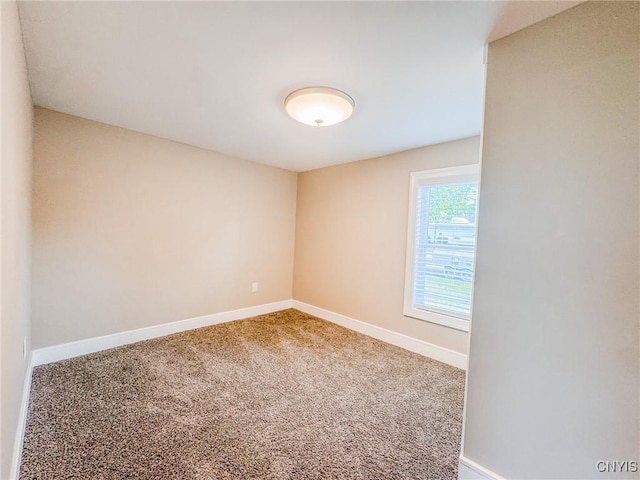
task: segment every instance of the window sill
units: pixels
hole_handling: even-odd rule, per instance
[[[411,308],[405,308],[403,312],[404,316],[440,325],[469,333],[469,325],[470,321],[465,319],[459,318],[430,311]]]

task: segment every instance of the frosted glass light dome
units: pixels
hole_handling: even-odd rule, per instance
[[[334,125],[343,121],[350,117],[353,112],[355,104],[352,98],[347,94],[339,90],[328,87],[310,87],[294,91],[285,98],[285,106],[286,110],[290,116],[298,121],[307,125],[322,127]]]

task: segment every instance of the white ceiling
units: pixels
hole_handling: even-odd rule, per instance
[[[480,130],[483,81],[483,46],[487,39],[502,36],[579,3],[575,2],[266,2],[21,2],[20,10],[34,104],[235,156],[296,171],[302,171],[376,156],[478,134]],[[343,124],[322,128],[310,127],[293,121],[285,112],[282,100],[294,89],[317,85],[331,86],[346,91],[357,102],[353,116]]]

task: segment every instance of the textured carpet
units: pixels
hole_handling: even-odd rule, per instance
[[[463,401],[464,372],[348,330],[292,309],[285,311],[168,336],[39,367],[34,369],[28,420],[21,467],[21,479],[426,479],[454,479],[457,473]]]

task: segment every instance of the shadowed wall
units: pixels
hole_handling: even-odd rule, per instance
[[[639,449],[639,278],[639,192],[640,18],[638,2],[588,2],[489,45],[474,309],[469,361],[464,456],[506,478],[637,478],[638,473],[601,473],[597,467],[598,460],[638,460]]]
[[[1,102],[2,107],[1,130],[1,196],[0,201],[1,215],[1,277],[0,281],[1,323],[0,333],[1,397],[0,422],[2,430],[0,449],[1,454],[0,479],[9,478],[14,444],[30,346],[30,222],[33,113],[28,81],[17,6],[14,1],[1,1],[0,6],[1,28]],[[23,359],[23,342],[26,338],[27,357]]]

